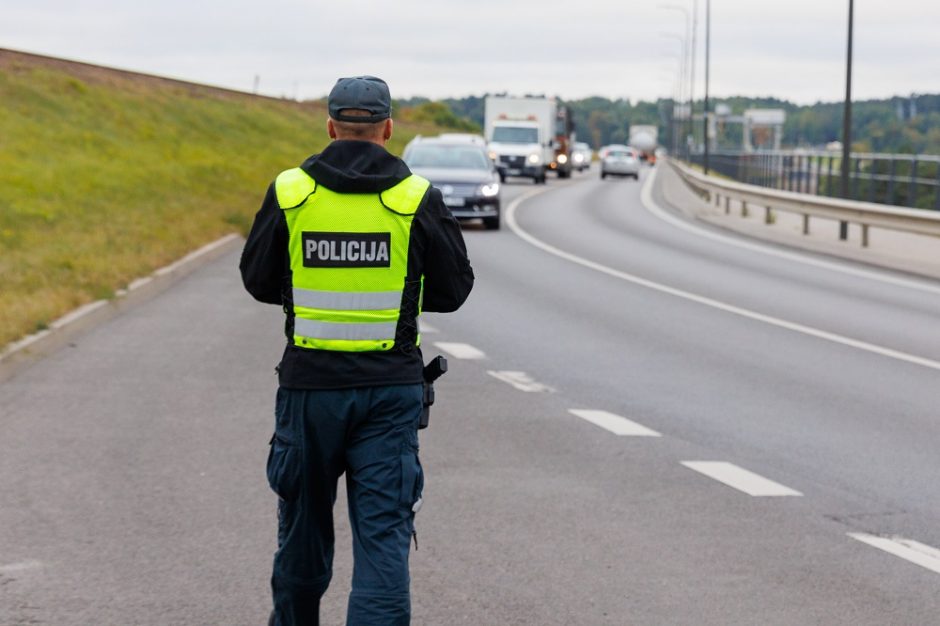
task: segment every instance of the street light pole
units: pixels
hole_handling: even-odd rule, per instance
[[[678,80],[675,81],[672,99],[673,104],[672,111],[672,124],[671,128],[672,144],[672,154],[678,154],[679,142],[679,135],[681,131],[677,122],[677,109],[683,100],[682,87],[683,89],[685,72],[684,61],[684,45],[682,41],[678,36],[664,33],[660,34],[665,37],[673,37],[678,40],[682,48],[679,59],[679,65]]]
[[[685,33],[682,39],[683,47],[683,69],[680,75],[680,81],[684,81],[686,76],[691,76],[687,93],[688,107],[688,130],[693,129],[691,116],[694,79],[694,44],[693,19],[687,8],[674,4],[659,4],[660,8],[682,12],[685,19]],[[678,147],[686,143],[687,125],[684,119],[679,126],[683,136],[680,142],[674,142],[674,152],[678,157]],[[680,38],[668,33],[667,37]],[[679,100],[684,102],[680,90]],[[675,115],[673,129],[676,132]],[[690,47],[690,33],[693,42]],[[688,60],[691,52],[692,62]]]
[[[694,91],[695,81],[696,47],[697,15],[697,0],[693,0],[691,36],[690,84],[689,89],[689,111],[688,134],[690,136],[694,138]],[[691,156],[688,135],[684,140],[686,152],[686,160],[691,162]]]
[[[709,138],[708,134],[709,130],[709,91],[710,69],[710,0],[706,0],[705,56],[705,81],[704,100],[703,123],[704,133],[703,131],[704,145],[703,166],[704,174],[708,175],[709,169]]]
[[[687,70],[687,65],[688,59],[687,50],[688,42],[686,38],[672,33],[661,33],[661,37],[673,39],[679,43],[680,47],[679,79],[677,85],[677,99],[684,102],[683,92],[685,85],[685,78]]]
[[[851,143],[851,123],[852,111],[851,88],[853,41],[853,18],[854,0],[849,0],[847,51],[846,80],[846,92],[844,104],[841,174],[841,196],[846,199],[849,195],[849,182]],[[848,223],[840,220],[839,231],[839,240],[847,240]]]

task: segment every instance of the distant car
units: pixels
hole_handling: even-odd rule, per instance
[[[601,161],[601,169],[600,176],[602,180],[609,175],[633,177],[635,181],[639,179],[640,161],[637,153],[634,149],[627,147],[610,147]]]
[[[461,220],[481,218],[486,229],[495,230],[500,229],[500,178],[495,166],[487,154],[485,146],[464,137],[457,138],[443,136],[431,138],[417,138],[406,147],[403,158],[413,173],[423,176],[442,192],[444,202],[455,217]]]
[[[611,145],[602,146],[598,151],[598,156],[600,160],[603,160],[611,150],[617,149],[628,150],[632,150],[634,149],[624,144],[609,144]]]
[[[573,167],[580,171],[590,168],[593,154],[589,144],[577,142],[573,145],[572,161]]]

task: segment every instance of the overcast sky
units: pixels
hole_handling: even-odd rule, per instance
[[[327,93],[337,77],[369,73],[388,80],[394,97],[479,95],[485,92],[542,93],[574,99],[592,95],[640,99],[677,95],[682,43],[688,26],[683,12],[665,6],[685,7],[691,14],[693,0],[589,0],[562,2],[530,0],[333,0],[329,2],[309,0],[156,0],[0,0],[0,46],[251,91],[258,75],[261,94],[314,99]],[[712,0],[711,95],[771,95],[803,103],[842,100],[844,91],[848,0]],[[856,0],[853,96],[858,99],[940,92],[940,0]],[[696,98],[703,97],[705,0],[698,0]]]

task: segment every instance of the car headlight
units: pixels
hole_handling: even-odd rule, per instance
[[[540,155],[534,153],[529,155],[527,159],[528,163],[533,164],[539,164],[541,160],[541,159]]]
[[[495,151],[492,151],[488,152],[488,155],[491,160],[496,161],[498,160],[498,155]]]
[[[557,156],[557,161],[559,164],[563,164],[567,163],[568,159],[567,155],[563,154],[561,154]]]
[[[493,197],[499,194],[499,183],[493,183],[486,185],[481,185],[478,189],[479,194],[485,197]]]
[[[574,161],[579,163],[583,161],[584,159],[583,155],[579,153],[578,153],[573,156]]]

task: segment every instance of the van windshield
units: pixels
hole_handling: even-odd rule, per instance
[[[500,143],[508,143],[531,144],[538,143],[538,133],[537,128],[525,127],[498,126],[494,128],[492,141]]]

